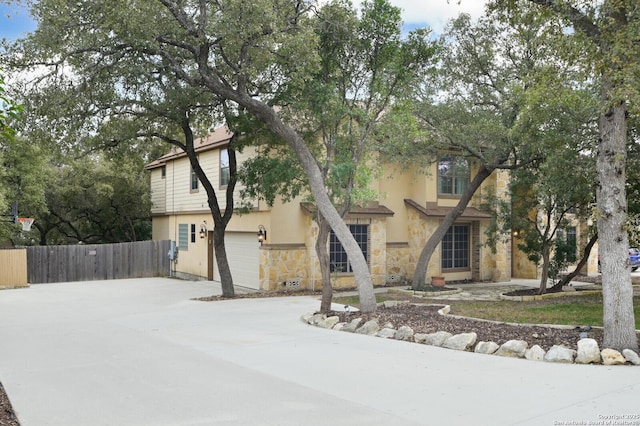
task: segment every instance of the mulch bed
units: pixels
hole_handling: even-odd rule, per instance
[[[509,340],[523,340],[529,343],[530,347],[537,344],[547,352],[553,345],[562,345],[577,350],[577,342],[580,338],[581,328],[560,328],[541,326],[515,325],[470,319],[438,314],[437,311],[443,306],[425,305],[401,304],[396,307],[388,308],[379,308],[373,313],[367,313],[353,312],[348,314],[344,312],[335,312],[331,314],[339,316],[341,322],[347,322],[360,316],[365,321],[376,319],[381,327],[390,322],[396,329],[402,326],[409,326],[417,333],[433,333],[439,331],[444,331],[454,334],[473,332],[477,334],[477,341],[492,341],[500,345]],[[588,337],[595,339],[602,349],[603,330],[599,329],[593,329],[588,332]]]
[[[0,384],[0,426],[20,426],[20,425],[6,393],[1,383]]]

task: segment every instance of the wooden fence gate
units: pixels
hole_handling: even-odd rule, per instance
[[[148,241],[126,243],[91,245],[47,246],[39,246],[27,247],[27,258],[28,280],[30,284],[80,281],[85,281],[164,276],[168,276],[170,269],[170,261],[168,257],[170,246],[170,240]]]

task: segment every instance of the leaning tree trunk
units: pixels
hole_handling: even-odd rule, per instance
[[[331,309],[333,290],[331,282],[330,267],[330,257],[327,248],[327,244],[331,228],[329,226],[320,213],[317,214],[318,229],[318,234],[315,246],[320,268],[322,280],[322,298],[320,311],[324,313],[329,312]]]
[[[587,263],[592,249],[598,239],[598,235],[594,234],[590,239],[584,249],[582,257],[579,262],[576,266],[573,272],[568,274],[556,283],[553,287],[559,287],[561,288],[566,285],[578,275],[582,269]]]
[[[311,191],[316,203],[317,208],[331,228],[347,253],[349,260],[357,285],[359,295],[360,307],[361,312],[372,312],[376,310],[376,301],[369,267],[362,251],[346,224],[332,203],[327,193],[321,171],[315,159],[302,138],[292,127],[283,123],[272,108],[265,104],[248,96],[239,96],[234,91],[228,94],[240,104],[257,116],[260,120],[267,124],[273,132],[287,142],[296,154],[306,174]]]
[[[328,223],[348,255],[357,285],[359,295],[361,312],[372,312],[376,310],[376,303],[372,280],[367,262],[358,244],[340,215],[332,203],[327,193],[321,171],[315,158],[299,133],[292,127],[284,123],[273,108],[264,102],[252,97],[249,93],[234,88],[220,81],[217,75],[211,67],[209,60],[210,47],[208,42],[200,45],[196,55],[198,71],[204,85],[212,92],[224,99],[231,100],[250,112],[269,127],[273,133],[281,138],[293,149],[305,172],[310,188],[318,209]],[[178,71],[187,81],[192,77]]]
[[[448,213],[435,231],[428,239],[419,257],[414,274],[412,286],[414,290],[424,288],[426,275],[429,261],[435,249],[455,221],[464,211],[476,191],[481,185],[490,175],[494,169],[483,165],[469,185],[456,206]]]
[[[599,124],[600,142],[597,155],[597,204],[599,213],[597,221],[601,264],[603,296],[603,315],[604,335],[603,344],[604,348],[639,350],[636,332],[633,305],[633,292],[629,268],[628,239],[626,228],[627,214],[626,185],[626,172],[627,108],[623,101],[600,113]],[[609,100],[613,88],[610,80],[605,78],[603,84],[603,99]]]

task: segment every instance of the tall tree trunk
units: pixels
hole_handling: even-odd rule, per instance
[[[194,145],[194,137],[187,114],[186,113],[182,125],[182,129],[185,136],[185,150],[195,173],[207,193],[207,202],[214,221],[213,238],[215,256],[219,271],[223,297],[231,298],[235,296],[233,280],[227,258],[224,237],[227,226],[232,217],[234,205],[233,194],[237,179],[237,163],[233,143],[238,134],[234,133],[228,146],[230,178],[225,191],[225,197],[226,201],[224,214],[220,209],[216,193],[214,188],[200,164]]]
[[[626,182],[626,167],[627,109],[625,103],[621,102],[600,113],[599,124],[600,142],[597,155],[597,163],[598,182],[596,195],[599,214],[597,224],[600,245],[603,297],[603,318],[604,332],[603,347],[620,350],[627,348],[637,352],[638,346],[633,307],[633,292],[630,274],[628,249],[629,243],[626,228],[627,215]],[[604,77],[602,99],[609,100],[613,89],[610,79]]]
[[[327,244],[331,228],[318,211],[317,219],[318,227],[318,235],[315,246],[320,268],[322,280],[322,298],[320,312],[327,312],[331,310],[333,291],[331,282],[330,261],[330,257],[327,248]]]
[[[220,224],[219,226],[217,223],[213,230],[213,243],[215,256],[221,283],[223,297],[231,298],[235,296],[233,281],[233,279],[228,261],[224,238],[226,229],[226,225]]]
[[[476,191],[481,185],[490,175],[495,168],[483,165],[470,183],[465,192],[461,197],[457,205],[448,213],[435,231],[428,239],[419,257],[413,279],[413,289],[417,289],[424,288],[426,275],[429,261],[435,249],[450,228],[456,220],[464,211]]]
[[[545,238],[542,249],[542,267],[540,284],[538,293],[543,295],[546,291],[547,284],[549,272],[550,262],[550,254],[551,250],[550,247],[551,241]]]

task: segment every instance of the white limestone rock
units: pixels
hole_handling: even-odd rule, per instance
[[[395,329],[395,327],[392,322],[389,322],[385,323],[382,327],[382,328],[386,328]]]
[[[477,335],[474,331],[470,333],[463,333],[455,335],[447,339],[442,345],[443,347],[456,350],[460,350],[465,351],[470,349],[476,343],[477,339]]]
[[[382,304],[384,308],[392,308],[397,306],[398,304],[398,302],[393,300],[386,300],[388,301],[384,301]]]
[[[634,365],[640,365],[640,356],[635,352],[629,349],[623,349],[622,354],[627,361]]]
[[[324,314],[318,313],[313,315],[310,321],[310,324],[314,325],[318,325],[318,324],[326,319],[326,315]]]
[[[546,351],[536,344],[530,348],[525,351],[524,357],[529,360],[538,361],[543,361],[546,354]]]
[[[336,331],[342,331],[342,330],[346,325],[347,323],[344,322],[340,322],[336,324],[332,329]]]
[[[573,363],[575,357],[577,352],[574,350],[566,347],[562,345],[553,345],[545,355],[544,361],[548,362],[565,363]]]
[[[337,316],[330,316],[321,321],[317,324],[318,327],[328,329],[332,329],[339,321],[339,317]]]
[[[379,337],[392,339],[395,338],[396,332],[396,330],[391,328],[383,328],[375,334],[377,335],[375,336]]]
[[[303,320],[302,321],[308,324],[311,324],[311,321],[314,315],[313,313],[310,313],[303,315],[301,319]]]
[[[355,331],[358,334],[371,335],[375,335],[380,329],[380,327],[377,320],[373,319],[366,322],[359,328]]]
[[[414,330],[410,327],[406,326],[401,326],[397,331],[395,335],[395,339],[398,340],[408,341],[412,340],[414,334]]]
[[[475,347],[474,352],[484,354],[492,354],[498,350],[499,346],[497,343],[490,341],[488,342],[484,341],[480,341]]]
[[[443,331],[437,331],[439,332],[431,333],[426,335],[424,343],[428,345],[437,346],[442,346],[445,341],[449,338],[453,336],[451,333]]]
[[[577,344],[578,349],[577,352],[577,356],[575,362],[580,364],[599,363],[601,362],[601,358],[600,351],[598,344],[596,340],[591,338],[585,338],[579,340]]]
[[[425,344],[427,339],[427,336],[429,335],[422,333],[415,333],[413,337],[413,341],[416,343],[421,344]]]
[[[510,357],[523,358],[528,347],[528,343],[523,340],[509,340],[500,346],[500,347],[495,353],[495,355]]]
[[[626,362],[626,360],[622,354],[618,351],[610,348],[605,348],[601,352],[602,361],[604,365],[624,365]]]
[[[341,330],[341,331],[350,332],[355,332],[355,330],[359,327],[363,320],[363,319],[359,317],[354,319],[344,326]]]

